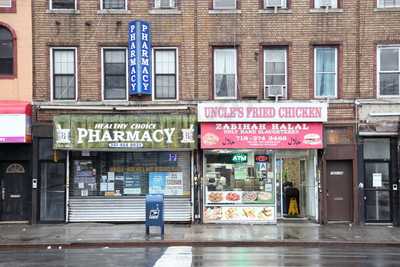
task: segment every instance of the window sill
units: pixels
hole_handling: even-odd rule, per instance
[[[16,13],[16,7],[14,6],[12,7],[0,7],[0,13]]]
[[[209,14],[215,15],[216,14],[241,14],[241,10],[232,9],[218,10],[212,9],[214,10],[209,10]]]
[[[71,9],[53,9],[49,10],[46,10],[46,13],[51,14],[80,14],[80,11],[79,10]]]
[[[374,11],[377,12],[400,12],[400,7],[382,7],[378,8],[375,8]]]
[[[130,10],[126,10],[110,9],[102,9],[104,10],[99,10],[98,9],[97,14],[131,14],[131,11]]]
[[[180,100],[177,99],[154,99],[151,101],[158,103],[162,102],[160,103],[166,102],[164,103],[176,102]]]
[[[74,100],[70,99],[63,100],[57,99],[58,100],[52,99],[50,102],[54,104],[60,103],[61,104],[70,103],[74,103],[78,102],[75,98]]]
[[[276,14],[292,14],[292,10],[290,9],[278,9],[276,13],[274,9],[262,9],[258,11],[258,13],[263,14],[275,15]]]
[[[181,15],[182,13],[182,11],[177,9],[151,9],[150,11],[149,9],[149,14],[164,15]]]
[[[0,75],[0,80],[12,80],[17,78],[17,76],[15,75]]]
[[[310,9],[310,13],[319,13],[317,14],[322,13],[343,13],[344,11],[343,9],[333,8],[324,9],[320,8],[313,8],[315,9]]]

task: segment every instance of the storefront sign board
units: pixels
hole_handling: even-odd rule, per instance
[[[265,103],[255,102],[245,102],[238,101],[234,102],[214,102],[200,103],[198,106],[198,118],[199,122],[326,122],[328,117],[327,112],[328,105],[325,103],[317,103],[311,102],[307,103],[303,102]]]
[[[150,25],[148,22],[138,20],[134,20],[129,22],[128,29],[129,67],[129,89],[130,95],[151,95],[152,92],[151,85],[152,70],[151,65],[151,53],[152,55]]]
[[[319,149],[323,147],[323,127],[322,123],[239,123],[233,122],[231,123],[201,123],[201,147],[202,149],[247,148],[287,149]]]
[[[197,148],[197,138],[196,116],[192,114],[173,115],[161,114],[143,115],[138,114],[134,115],[65,115],[55,116],[54,121],[54,149],[75,150],[108,151],[124,151],[159,150],[170,151],[176,149],[182,149],[189,150]]]

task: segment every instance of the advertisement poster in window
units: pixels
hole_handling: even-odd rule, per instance
[[[141,184],[143,173],[125,173],[125,179],[124,190],[124,194],[130,195],[131,194],[141,194]]]
[[[166,183],[165,185],[166,180],[166,176],[169,174],[165,172],[150,172],[149,175],[149,193],[152,194],[164,194]]]
[[[166,185],[165,194],[168,195],[183,195],[183,173],[181,172],[170,172],[166,177]]]
[[[183,195],[183,172],[150,172],[149,175],[149,193],[152,194],[178,195]]]

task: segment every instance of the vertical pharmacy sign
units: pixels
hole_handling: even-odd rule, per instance
[[[138,20],[134,20],[129,22],[129,34],[128,38],[129,54],[129,95],[152,95],[151,82],[151,52],[152,54],[151,45],[151,39],[150,26],[148,22]]]

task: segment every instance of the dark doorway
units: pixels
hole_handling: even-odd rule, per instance
[[[29,164],[26,162],[4,162],[0,163],[0,174],[1,196],[1,206],[0,221],[23,221],[28,220],[29,216],[28,204],[30,196]]]
[[[327,217],[328,221],[352,221],[352,203],[353,173],[352,163],[351,159],[346,161],[327,161],[327,212],[328,216]]]
[[[40,163],[41,177],[41,191],[40,214],[40,220],[50,222],[63,222],[65,219],[65,164],[62,162],[54,162],[44,161]]]

